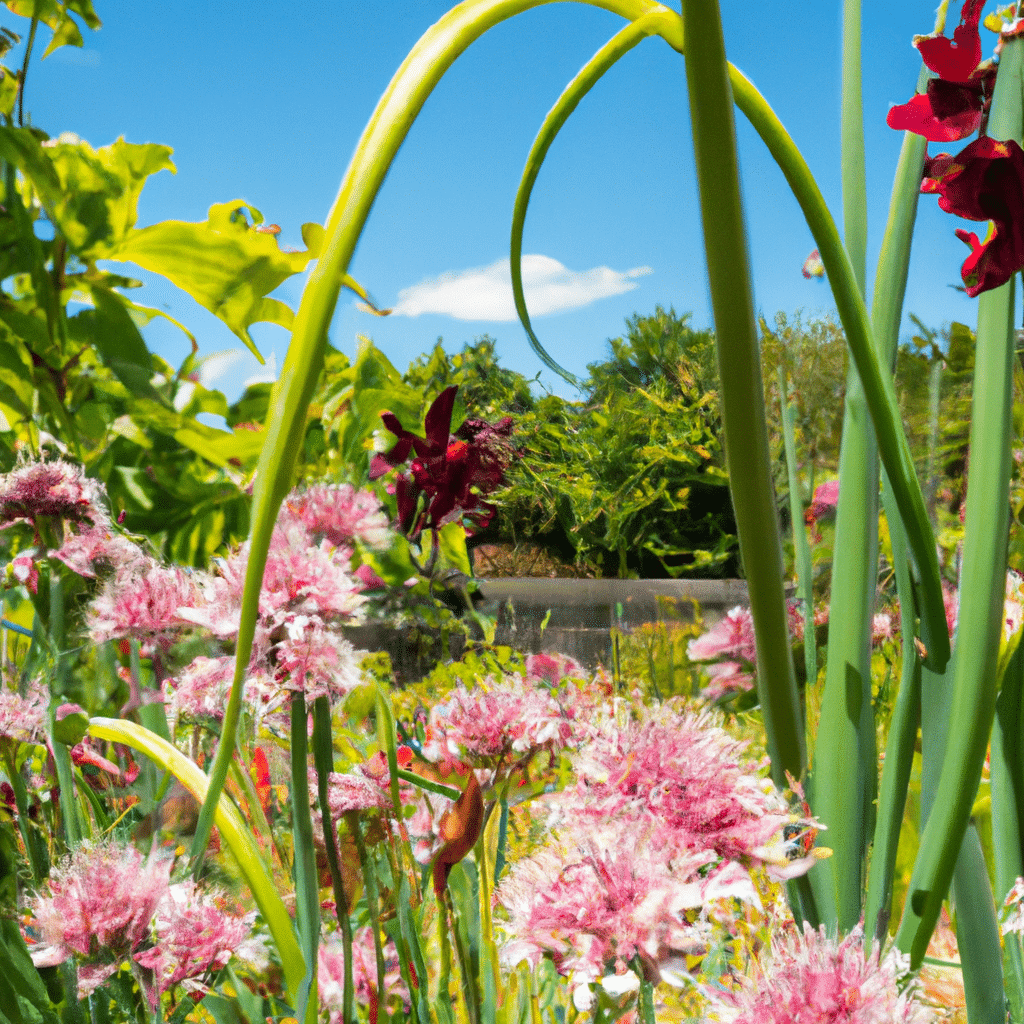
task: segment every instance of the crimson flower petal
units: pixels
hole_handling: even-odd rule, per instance
[[[969,89],[956,83],[943,83],[939,79],[929,83],[929,94],[917,94],[908,103],[890,108],[885,122],[891,129],[915,132],[932,142],[948,142],[961,140],[975,133],[980,127],[982,116],[981,102],[973,103],[966,97],[974,95]],[[951,85],[964,93],[965,104],[962,109],[943,117],[937,114],[931,94],[933,85]]]
[[[984,0],[965,0],[961,14],[961,23],[954,31],[952,40],[940,34],[915,38],[915,43],[927,67],[948,82],[967,82],[981,62],[981,45],[978,27]]]

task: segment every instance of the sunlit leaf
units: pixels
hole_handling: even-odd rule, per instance
[[[122,137],[112,144],[95,150],[86,142],[61,142],[43,149],[60,183],[59,196],[41,198],[56,226],[76,254],[88,262],[109,256],[124,240],[136,223],[138,200],[148,176],[165,169],[175,172],[169,147],[153,144],[133,144],[125,142]]]
[[[303,271],[312,256],[310,250],[293,253],[281,251],[273,235],[254,230],[264,220],[259,211],[241,200],[212,206],[206,222],[167,221],[133,232],[106,258],[128,261],[166,277],[226,323],[258,358],[263,361],[247,330],[255,322],[271,322],[289,329],[293,319],[292,311],[283,302],[266,297],[291,275]]]

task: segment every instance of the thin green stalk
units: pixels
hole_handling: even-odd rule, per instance
[[[873,941],[884,943],[892,908],[893,882],[900,834],[915,751],[915,744],[921,717],[921,669],[914,643],[913,599],[903,533],[897,521],[891,529],[895,572],[902,616],[902,661],[900,685],[889,725],[865,904],[865,946],[868,953]]]
[[[817,655],[815,634],[812,561],[804,515],[802,491],[797,462],[794,431],[795,407],[790,399],[785,366],[781,363],[777,370],[779,388],[781,419],[788,478],[790,511],[797,578],[797,594],[803,605],[804,631],[804,654],[806,685],[813,686],[817,679]]]
[[[290,720],[291,802],[294,849],[293,862],[296,902],[296,927],[306,966],[306,970],[298,993],[296,1013],[298,1019],[311,1022],[317,1019],[317,994],[316,981],[320,927],[319,887],[316,867],[308,782],[308,716],[304,695],[301,691],[293,691],[291,695]]]
[[[1002,900],[1018,878],[1024,875],[1024,705],[1024,646],[1018,646],[1006,670],[996,702],[996,712],[990,747],[990,776],[996,893]]]
[[[343,885],[337,843],[337,828],[331,816],[328,794],[329,778],[334,769],[330,706],[326,695],[320,695],[313,703],[313,748],[318,788],[318,798],[322,816],[326,853],[336,908],[336,914],[342,933],[344,969],[342,1020],[345,1024],[354,1020],[354,999],[352,953],[352,932],[349,908]]]
[[[970,1024],[1005,1024],[1006,1016],[1000,936],[986,864],[976,826],[971,821],[965,832],[954,872],[952,894],[956,917],[956,935],[961,957],[967,1015]]]
[[[772,775],[778,785],[786,786],[786,771],[799,780],[804,774],[806,751],[803,720],[793,669],[784,594],[782,557],[768,447],[759,348],[739,182],[732,100],[717,0],[684,0],[682,10],[687,47],[686,68],[695,156],[721,382],[723,424],[731,490],[757,641],[757,687],[765,722]]]
[[[732,67],[730,77],[735,102],[762,138],[789,184],[803,212],[822,259],[872,419],[881,460],[889,476],[898,513],[906,528],[913,576],[919,590],[921,638],[926,648],[925,665],[940,671],[949,659],[949,645],[935,540],[911,452],[905,436],[892,378],[876,351],[864,301],[848,257],[826,203],[805,160],[766,101],[739,71]]]
[[[841,167],[845,246],[861,293],[865,292],[866,272],[867,220],[867,200],[863,121],[861,37],[861,11],[860,0],[843,0],[843,35],[841,113]]]
[[[368,854],[362,834],[358,812],[353,810],[345,813],[346,826],[355,844],[363,878],[368,910],[374,942],[376,963],[378,1004],[383,1004],[384,992],[385,963],[380,935],[380,904],[375,871]],[[408,987],[410,979],[404,976],[408,970],[403,964],[403,976]]]
[[[443,908],[443,915],[450,926],[462,980],[462,985],[469,1024],[481,1024],[481,1009],[479,992],[469,953],[462,936],[452,900],[451,886],[444,888],[443,897],[438,901]]]
[[[639,1013],[639,1019],[645,1024],[656,1024],[656,1019],[653,1002],[653,984],[644,971],[640,958],[637,954],[629,964],[639,979],[640,985],[637,997],[637,1006]]]

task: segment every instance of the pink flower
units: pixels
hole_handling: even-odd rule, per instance
[[[28,743],[41,742],[46,732],[46,712],[49,696],[45,685],[37,678],[29,682],[24,698],[14,690],[0,686],[0,740],[11,740],[17,743]]]
[[[288,620],[285,626],[287,635],[273,648],[278,681],[289,690],[305,692],[307,702],[312,702],[317,696],[326,695],[333,701],[347,694],[361,684],[362,678],[353,646],[336,630],[329,629],[315,616],[298,615]]]
[[[1004,935],[1013,932],[1024,933],[1024,878],[1018,877],[1003,903],[1001,914],[1002,921],[1001,930]]]
[[[730,736],[721,726],[721,719],[709,710],[679,710],[668,704],[644,712],[640,721],[611,715],[594,724],[597,734],[575,758],[579,783],[576,792],[587,794],[587,812],[618,816],[629,814],[653,816],[673,831],[677,842],[689,849],[714,851],[716,856],[749,864],[763,861],[759,853],[791,818],[787,804],[763,776],[763,765],[742,758],[747,744]]]
[[[774,934],[769,955],[760,961],[754,978],[747,979],[735,999],[738,1011],[731,1024],[820,1024],[825,1021],[847,1024],[924,1024],[934,1019],[932,1012],[916,1001],[916,988],[912,985],[901,991],[900,984],[909,967],[893,949],[884,957],[880,957],[877,944],[871,956],[865,959],[862,933],[859,927],[839,941],[829,938],[824,926],[817,932],[805,923],[803,933]]]
[[[200,893],[191,880],[168,887],[157,908],[153,931],[154,947],[135,954],[134,960],[154,973],[157,990],[162,993],[183,982],[200,978],[227,965],[234,949],[247,938],[251,930],[249,922],[239,914],[229,913],[221,908],[225,897],[212,893]],[[150,994],[151,1005],[156,1006],[157,994],[156,990]]]
[[[16,557],[10,564],[8,568],[11,577],[19,583],[26,586],[33,594],[37,593],[39,574],[33,557],[27,554]]]
[[[93,603],[87,621],[87,626],[91,639],[96,643],[127,636],[146,638],[185,628],[190,624],[179,613],[195,604],[199,598],[198,578],[178,567],[165,568],[151,561],[146,568],[108,582]]]
[[[574,659],[568,656],[556,653],[539,653],[527,655],[526,660],[527,677],[536,680],[544,680],[554,686],[558,685],[564,677],[569,676],[580,678],[586,678],[588,674],[584,668]]]
[[[753,621],[749,608],[737,606],[727,612],[723,619],[703,635],[688,643],[687,654],[691,661],[705,662],[724,659],[745,661],[752,666],[756,664],[756,654]]]
[[[97,565],[108,566],[118,573],[137,571],[144,572],[147,560],[145,554],[140,547],[115,530],[107,522],[100,522],[78,532],[68,531],[62,545],[50,554],[80,576],[91,578],[97,576]]]
[[[22,521],[32,521],[41,516],[63,519],[78,522],[85,520],[95,522],[104,520],[106,515],[98,504],[101,491],[98,482],[85,477],[82,468],[60,460],[24,463],[0,478],[0,528]]]
[[[213,658],[198,655],[176,678],[167,681],[166,703],[169,717],[176,718],[183,716],[190,719],[222,718],[234,672],[235,658],[227,656]]]
[[[324,538],[336,547],[350,547],[354,540],[373,548],[378,548],[387,544],[389,533],[389,521],[375,494],[369,490],[356,491],[350,484],[334,486],[319,484],[300,492],[293,492],[285,501],[282,517],[292,517],[303,525],[315,544]]]
[[[528,759],[542,749],[557,750],[572,742],[580,730],[548,690],[536,687],[520,676],[510,676],[500,680],[483,680],[471,691],[461,686],[450,693],[446,702],[432,707],[429,719],[430,740],[422,749],[427,760],[440,761],[456,758],[491,767],[495,767],[511,758]]]
[[[116,964],[136,950],[149,936],[149,922],[168,889],[170,861],[145,861],[138,850],[108,840],[83,845],[50,872],[48,896],[37,896],[30,904],[44,941],[56,947],[67,956],[73,954]]]

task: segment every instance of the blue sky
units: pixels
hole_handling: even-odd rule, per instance
[[[124,138],[173,146],[177,173],[152,177],[140,201],[140,226],[164,219],[203,220],[212,203],[244,198],[282,228],[281,244],[301,247],[300,225],[324,220],[350,156],[381,92],[414,42],[450,5],[436,0],[270,3],[259,0],[174,0],[132,5],[94,0],[104,28],[86,33],[83,50],[62,49],[30,70],[25,103],[34,123],[52,135],[71,130],[97,147]],[[358,310],[354,297],[343,295],[331,330],[332,343],[352,355],[358,334],[370,335],[400,369],[442,337],[450,351],[486,332],[496,338],[502,363],[531,377],[542,370],[511,310],[505,267],[512,204],[527,152],[547,110],[580,66],[623,24],[620,18],[578,3],[553,3],[492,29],[449,71],[410,132],[371,215],[350,270],[380,305],[398,309],[383,321]],[[709,306],[693,177],[683,60],[657,38],[635,48],[585,99],[555,143],[536,186],[523,244],[537,286],[530,293],[537,332],[555,358],[577,374],[606,353],[606,340],[621,335],[625,318],[661,305],[692,314],[696,326],[709,326]],[[839,178],[840,5],[767,0],[758,5],[729,4],[723,12],[728,56],[762,91],[803,151],[836,217],[841,218]],[[826,285],[799,273],[813,242],[783,179],[740,114],[737,118],[756,301],[763,314],[828,311],[833,305]],[[870,266],[877,257],[901,135],[884,126],[887,109],[911,97],[920,64],[911,36],[932,30],[932,5],[910,0],[898,5],[866,4],[864,27]],[[905,311],[936,327],[956,319],[974,326],[977,305],[950,287],[968,250],[953,235],[956,223],[926,195],[921,202]],[[159,278],[141,274],[147,282],[145,303],[164,307],[196,333],[203,355],[241,347],[216,318]],[[159,322],[147,329],[150,346],[176,365],[188,353],[187,340]],[[278,327],[257,324],[252,333],[263,354],[281,364],[288,335]],[[216,383],[233,397],[258,366],[241,355]],[[297,308],[303,281],[296,276],[275,294]],[[567,387],[545,368],[540,380],[562,394]],[[26,22],[3,11],[0,22],[24,33]]]

